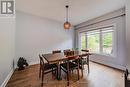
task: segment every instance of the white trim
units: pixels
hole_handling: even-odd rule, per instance
[[[30,62],[29,65],[32,65],[39,64],[39,61],[34,61],[36,62]]]
[[[14,72],[14,71],[17,67],[14,69],[12,69],[4,81],[0,87],[5,87],[10,79]],[[35,62],[30,62],[29,65],[33,65],[38,64],[40,63],[37,61]]]
[[[105,21],[112,18],[118,17],[124,15],[125,15],[125,8],[121,8],[121,9],[108,13],[104,15],[98,17],[84,22],[76,25],[74,26],[75,28],[75,30],[82,28],[84,25],[86,27],[92,24],[99,23],[97,22]]]
[[[5,87],[10,79],[13,73],[14,73],[14,69],[12,69],[4,81],[0,87]]]
[[[96,62],[102,64],[112,67],[122,70],[126,70],[126,67],[122,65],[110,62],[106,61],[96,60],[90,58],[90,61]]]
[[[98,30],[108,27],[115,27],[116,25],[116,23],[113,23],[105,25],[100,25],[92,28],[88,28],[86,27],[80,30],[78,30],[78,33],[88,32],[89,31]]]

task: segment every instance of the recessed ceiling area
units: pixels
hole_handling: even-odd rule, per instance
[[[19,11],[27,13],[38,16],[42,17],[47,18],[61,22],[64,22],[65,20],[66,13],[65,6],[66,4],[70,5],[69,12],[69,20],[73,26],[74,25],[75,25],[86,21],[94,18],[105,14],[124,7],[125,5],[125,0],[16,0],[16,10]]]

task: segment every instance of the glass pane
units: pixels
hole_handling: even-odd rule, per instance
[[[113,35],[113,31],[109,32],[111,31],[107,32],[106,32],[102,34],[103,36],[103,40],[102,38],[103,42],[103,53],[108,54],[112,54],[112,47]]]
[[[85,49],[86,47],[86,37],[85,33],[81,33],[81,49]]]
[[[100,46],[99,48],[100,44],[99,46],[100,39],[99,38],[100,34],[99,33],[101,32],[97,31],[89,31],[91,32],[87,32],[87,47],[90,51],[95,53],[99,53],[100,48],[99,50]]]

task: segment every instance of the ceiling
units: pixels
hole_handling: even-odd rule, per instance
[[[42,17],[47,18],[61,22],[64,22],[65,20],[65,5],[68,4],[70,5],[69,12],[69,19],[73,26],[74,25],[75,25],[86,21],[91,19],[105,14],[121,8],[125,7],[125,0],[16,0],[16,9],[17,11],[21,11],[27,13]]]

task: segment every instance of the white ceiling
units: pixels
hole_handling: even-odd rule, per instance
[[[65,20],[65,5],[68,4],[70,5],[69,14],[70,18],[69,19],[72,24],[75,25],[88,20],[102,15],[107,13],[124,7],[125,5],[125,0],[16,0],[16,10],[31,14],[39,16],[46,18],[52,19],[57,21],[64,22]]]

